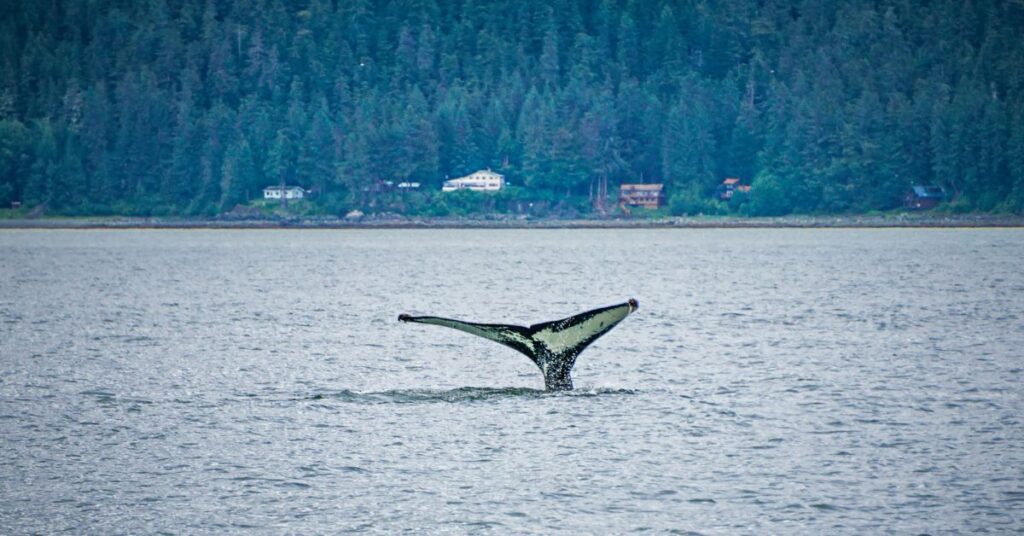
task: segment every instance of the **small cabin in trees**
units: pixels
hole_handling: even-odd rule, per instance
[[[934,186],[914,185],[907,193],[904,200],[904,206],[909,209],[924,210],[933,208],[946,199],[945,191],[940,187]]]
[[[715,198],[727,202],[732,198],[735,192],[749,193],[750,189],[750,185],[740,185],[740,178],[727,178],[715,189]]]
[[[627,206],[638,206],[650,209],[656,209],[663,205],[665,198],[663,184],[659,183],[643,184],[631,184],[625,183],[620,185],[619,201],[620,205]]]
[[[269,186],[263,189],[263,195],[264,199],[271,199],[275,200],[286,199],[286,200],[301,199],[305,197],[306,192],[302,187],[296,186],[285,186],[283,189],[279,186]]]

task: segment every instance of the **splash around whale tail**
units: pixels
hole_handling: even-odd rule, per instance
[[[399,315],[398,321],[438,325],[466,332],[500,343],[526,355],[539,367],[544,376],[546,390],[569,390],[573,388],[570,373],[579,354],[588,346],[615,326],[638,308],[637,300],[631,299],[623,303],[591,310],[558,320],[527,326],[475,323],[433,316],[413,316],[406,314]]]

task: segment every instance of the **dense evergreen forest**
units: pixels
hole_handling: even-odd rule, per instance
[[[1024,199],[1024,1],[1012,0],[353,0],[8,0],[0,2],[0,208],[15,202],[64,214],[218,214],[257,197],[266,185],[286,183],[313,189],[317,208],[330,213],[376,206],[380,181],[421,181],[426,203],[442,205],[440,181],[488,167],[507,175],[515,197],[586,212],[623,182],[665,182],[674,213],[737,211],[748,214],[860,212],[896,208],[910,184],[940,184],[951,196],[950,209],[1021,212]],[[739,177],[753,188],[729,208],[711,199],[714,188],[726,177]]]

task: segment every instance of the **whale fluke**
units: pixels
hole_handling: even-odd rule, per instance
[[[474,323],[440,317],[399,315],[398,320],[404,322],[413,322],[443,326],[467,332],[502,344],[522,353],[531,359],[543,372],[546,390],[569,390],[573,388],[570,373],[580,352],[619,323],[639,307],[637,300],[631,299],[624,303],[591,310],[559,320],[532,325],[528,327],[514,325]]]

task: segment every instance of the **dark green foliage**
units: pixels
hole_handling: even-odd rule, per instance
[[[776,176],[768,172],[763,172],[754,179],[749,196],[750,200],[743,205],[743,209],[748,215],[757,216],[779,216],[791,212],[797,203],[792,197],[794,190],[787,190],[783,182]]]
[[[728,207],[723,203],[705,194],[700,186],[690,186],[683,190],[679,191],[670,198],[669,203],[669,213],[678,216],[711,215],[718,215],[726,213]]]
[[[29,130],[19,122],[12,120],[0,120],[0,208],[7,208],[15,198],[15,188],[20,177],[24,177],[30,168],[30,154],[32,143]]]
[[[705,2],[598,0],[160,0],[133,2],[109,0],[11,1],[0,6],[0,208],[16,201],[65,214],[216,214],[255,200],[267,184],[297,184],[315,192],[315,201],[301,209],[339,214],[355,208],[434,215],[608,211],[615,203],[607,197],[622,182],[665,182],[675,214],[735,212],[759,215],[896,209],[912,183],[941,185],[952,195],[951,210],[1024,211],[1024,4],[1016,0],[919,2],[834,0],[823,2]],[[438,194],[442,180],[484,168],[500,171],[519,189],[492,196]],[[739,177],[754,188],[725,205],[710,196],[724,177]],[[382,182],[420,181],[425,189],[404,196],[379,191]]]

